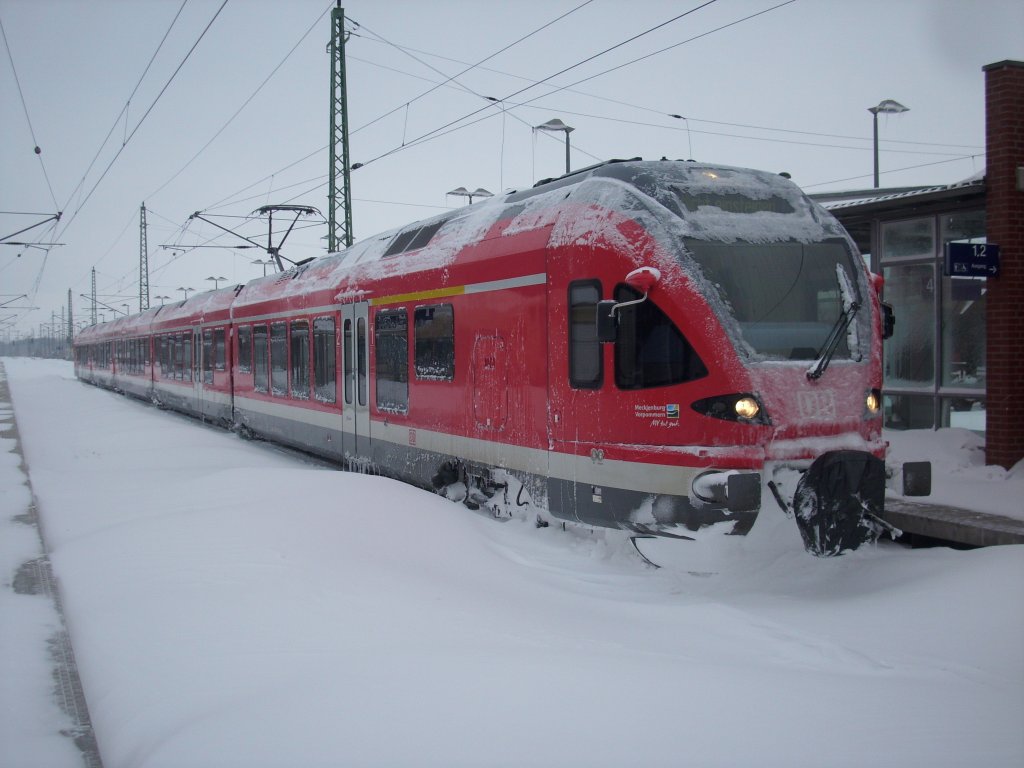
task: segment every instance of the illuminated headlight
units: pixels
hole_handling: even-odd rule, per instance
[[[748,420],[752,420],[756,418],[760,411],[760,406],[754,398],[750,397],[742,397],[736,401],[734,407],[736,414],[740,417]]]
[[[881,403],[880,391],[876,389],[872,389],[867,393],[865,404],[868,413],[873,415],[878,413]]]
[[[729,421],[766,425],[772,423],[756,395],[749,393],[738,393],[707,398],[693,402],[691,406],[694,411],[706,416]]]

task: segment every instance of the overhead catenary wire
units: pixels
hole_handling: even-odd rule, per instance
[[[55,211],[62,210],[58,203],[42,157],[42,152],[33,127],[27,104],[15,64],[12,52],[6,35],[6,31],[0,18],[0,31],[2,35],[13,75],[26,120],[33,143],[33,151],[37,155]]]

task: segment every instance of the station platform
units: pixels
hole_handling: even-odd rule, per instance
[[[973,547],[997,545],[1024,544],[1024,521],[1000,515],[978,512],[930,503],[925,500],[915,501],[886,497],[882,518],[888,523],[901,530],[911,541],[922,540],[951,543]]]

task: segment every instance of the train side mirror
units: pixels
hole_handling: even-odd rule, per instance
[[[883,302],[880,304],[882,315],[882,339],[888,339],[894,335],[895,317],[893,307],[889,304]]]
[[[599,342],[606,343],[617,341],[618,322],[613,310],[617,304],[614,300],[604,300],[598,302],[596,306],[597,328],[597,337]]]

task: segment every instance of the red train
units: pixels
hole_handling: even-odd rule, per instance
[[[831,555],[877,536],[884,489],[880,407],[882,309],[870,275],[843,227],[788,180],[770,173],[689,162],[632,160],[604,163],[361,241],[348,249],[272,275],[85,329],[75,341],[77,377],[334,460],[353,470],[379,472],[502,512],[529,501],[551,519],[694,539],[710,531],[743,535],[754,524],[766,488],[793,511],[810,551]]]

